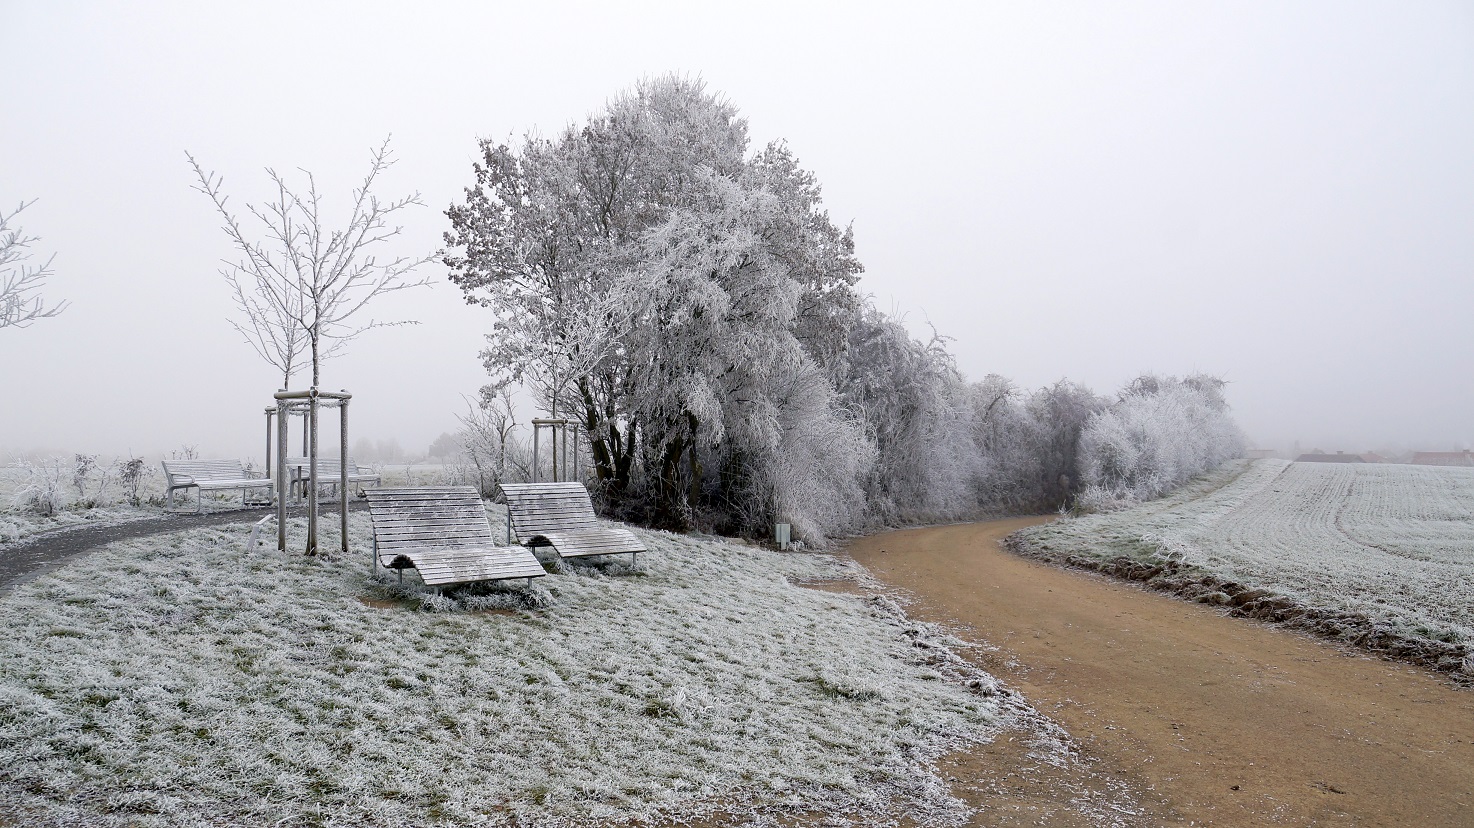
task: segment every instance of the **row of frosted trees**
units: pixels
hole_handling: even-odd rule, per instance
[[[850,229],[836,227],[823,208],[818,183],[781,141],[754,151],[737,108],[690,79],[670,76],[643,82],[553,138],[529,137],[515,147],[484,140],[473,184],[450,210],[445,262],[469,301],[487,307],[495,321],[481,358],[493,379],[482,397],[491,402],[513,384],[530,388],[544,413],[576,420],[585,432],[594,476],[609,508],[618,516],[670,527],[756,535],[780,519],[814,541],[866,525],[1059,507],[1087,488],[1121,497],[1149,496],[1242,450],[1222,401],[1222,384],[1205,376],[1182,381],[1143,378],[1111,402],[1067,381],[1025,394],[997,376],[969,383],[958,372],[940,337],[920,343],[897,321],[875,310],[857,287],[861,271]]]

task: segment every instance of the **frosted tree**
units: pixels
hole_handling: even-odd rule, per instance
[[[964,387],[951,355],[946,351],[946,339],[936,334],[926,343],[913,339],[901,322],[870,308],[850,330],[848,349],[848,375],[842,385],[845,401],[863,413],[864,422],[878,450],[877,460],[867,487],[872,507],[878,519],[890,523],[929,518],[962,516],[976,507],[971,485],[979,470],[979,456],[973,444]]]
[[[1143,375],[1125,387],[1113,405],[1093,416],[1079,437],[1081,475],[1088,488],[1081,496],[1084,504],[1095,508],[1155,498],[1181,485],[1194,476],[1244,454],[1244,437],[1230,415],[1221,378],[1198,374],[1183,379]]]
[[[1029,396],[1025,406],[1039,429],[1035,451],[1038,461],[1036,484],[1041,492],[1041,505],[1051,508],[1065,505],[1082,486],[1078,457],[1080,435],[1092,416],[1106,406],[1106,402],[1085,386],[1063,379],[1051,385],[1038,389]]]
[[[476,471],[478,490],[486,497],[492,496],[501,482],[509,480],[519,447],[513,436],[517,426],[512,398],[508,389],[504,387],[497,391],[489,387],[483,389],[479,400],[474,404],[468,403],[467,414],[457,416],[462,426],[457,435],[459,447]],[[530,468],[516,470],[521,472],[520,479],[528,479]]]
[[[990,375],[971,385],[968,392],[971,414],[969,421],[980,467],[975,483],[979,506],[993,512],[1022,512],[1050,508],[1043,483],[1045,478],[1043,448],[1049,441],[1050,427],[1034,417],[1025,395],[1010,381],[998,375]]]
[[[16,222],[16,217],[35,201],[22,203],[8,214],[0,210],[0,328],[28,326],[37,320],[57,316],[65,307],[66,303],[47,305],[39,291],[50,276],[53,257],[38,266],[26,264],[32,255],[31,246],[39,238],[27,235]]]
[[[370,170],[352,194],[350,214],[338,230],[326,225],[321,197],[312,174],[304,170],[305,184],[295,188],[272,168],[266,170],[276,192],[275,199],[262,206],[247,204],[247,211],[257,220],[259,236],[248,232],[229,209],[221,177],[205,172],[192,155],[186,154],[199,180],[195,188],[209,197],[224,222],[223,229],[242,258],[225,264],[223,271],[243,320],[231,322],[262,358],[281,372],[285,389],[304,359],[311,367],[311,386],[321,385],[321,361],[338,354],[349,341],[374,328],[415,323],[411,321],[359,320],[366,306],[384,295],[431,284],[430,278],[412,279],[414,269],[437,258],[437,254],[379,260],[377,252],[402,233],[403,227],[391,223],[403,209],[424,205],[418,193],[383,202],[372,191],[380,175],[395,163],[387,139],[371,153]]]
[[[548,405],[573,406],[589,435],[594,469],[612,490],[633,499],[632,482],[646,482],[655,521],[684,526],[694,501],[721,496],[722,482],[771,471],[744,467],[749,460],[775,450],[782,438],[773,382],[778,366],[831,366],[842,358],[847,322],[860,305],[852,287],[859,271],[849,232],[836,229],[820,208],[818,186],[779,143],[749,158],[746,125],[731,105],[705,91],[700,82],[671,76],[640,82],[581,127],[571,127],[555,140],[529,138],[516,149],[486,142],[464,203],[450,207],[447,264],[469,300],[493,311],[493,329],[482,355],[495,385],[529,382]]]

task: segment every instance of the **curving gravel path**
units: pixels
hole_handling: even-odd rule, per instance
[[[127,522],[93,526],[86,525],[55,530],[8,544],[0,544],[0,596],[19,585],[60,567],[100,546],[113,542],[201,527],[255,522],[275,513],[272,507],[252,507],[241,509],[200,514],[179,513]],[[288,517],[305,515],[305,506],[288,509]],[[350,510],[357,511],[366,508],[365,501],[350,502]],[[336,505],[331,512],[319,512],[325,516],[336,515]]]
[[[1265,624],[1228,617],[1216,607],[1185,602],[1078,570],[1056,569],[1001,549],[1000,540],[1043,517],[898,531],[851,541],[847,551],[882,582],[909,591],[917,600],[906,607],[909,617],[963,627],[964,635],[984,640],[997,649],[981,651],[980,664],[1070,731],[1100,768],[1143,792],[1144,825],[1404,826],[1470,828],[1474,817],[1474,693],[1454,687],[1438,674],[1389,662]]]

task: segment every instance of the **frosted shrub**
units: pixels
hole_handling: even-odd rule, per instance
[[[145,481],[151,478],[153,474],[153,469],[147,466],[141,458],[131,457],[125,460],[120,458],[114,463],[114,471],[122,488],[126,502],[135,507],[142,503],[141,489]]]
[[[811,382],[797,381],[785,397],[786,403],[779,416],[781,442],[771,470],[772,496],[777,515],[793,525],[794,537],[821,544],[830,536],[854,529],[864,519],[865,493],[861,484],[876,461],[875,447],[866,437],[861,422],[842,408],[830,387],[814,372]]]
[[[868,307],[849,331],[849,374],[842,384],[844,401],[863,413],[865,426],[876,447],[876,463],[865,481],[870,515],[878,522],[889,523],[964,516],[976,510],[975,483],[983,464],[972,438],[966,388],[940,335],[925,343],[912,338],[902,323]]]
[[[1200,375],[1182,380],[1145,376],[1131,383],[1113,406],[1092,416],[1079,437],[1080,474],[1089,488],[1081,503],[1097,508],[1114,503],[1155,498],[1196,476],[1244,454],[1243,435],[1231,418],[1222,395],[1223,381]]]
[[[17,465],[27,474],[27,481],[17,492],[14,499],[16,505],[44,517],[51,517],[65,505],[64,481],[68,472],[60,458],[51,458],[34,462],[23,460]]]

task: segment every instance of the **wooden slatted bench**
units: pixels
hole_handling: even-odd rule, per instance
[[[242,494],[242,506],[246,505],[247,490],[254,488],[271,488],[274,482],[267,478],[258,478],[249,476],[239,460],[163,460],[162,465],[166,480],[166,507],[173,509],[175,490],[193,488],[197,489],[197,512],[202,510],[202,495],[205,490],[240,489]]]
[[[302,457],[292,457],[285,460],[293,487],[293,492],[304,491],[310,472],[310,458]],[[341,481],[341,466],[337,457],[318,457],[317,462],[317,477],[320,485],[332,485],[336,488]],[[348,481],[350,485],[359,484],[362,491],[362,484],[371,483],[376,486],[381,483],[381,475],[370,468],[360,466],[350,457],[348,461]]]
[[[373,527],[375,559],[381,567],[397,570],[402,578],[404,568],[415,568],[426,585],[437,586],[483,581],[538,577],[547,574],[530,549],[518,546],[497,546],[482,500],[473,486],[421,487],[381,488],[366,490]]]
[[[580,482],[501,484],[500,488],[508,507],[508,542],[513,532],[521,543],[530,548],[551,546],[562,558],[617,554],[632,554],[632,562],[637,562],[638,553],[648,551],[629,529],[607,525],[596,517],[587,488]]]

